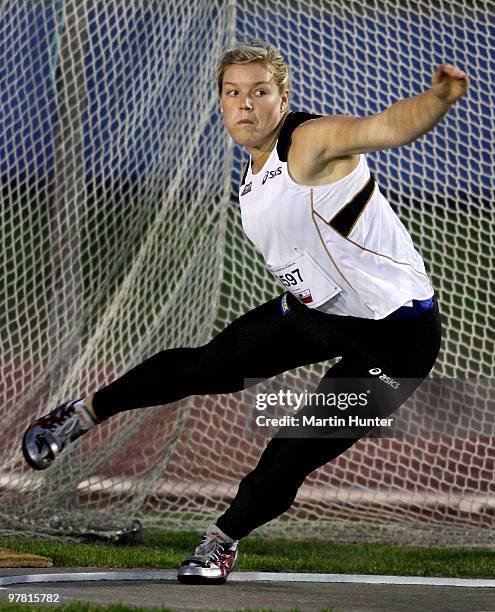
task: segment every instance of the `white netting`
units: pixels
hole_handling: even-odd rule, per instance
[[[49,2],[3,2],[0,11],[1,104],[0,115],[1,234],[0,389],[3,433],[0,511],[5,529],[51,531],[62,525],[65,533],[94,528],[94,524],[127,524],[134,518],[171,528],[201,528],[227,506],[241,477],[253,467],[266,441],[246,432],[243,394],[191,399],[173,405],[119,414],[83,437],[44,474],[28,470],[20,454],[20,439],[28,423],[63,400],[92,392],[157,351],[178,346],[199,346],[240,314],[279,293],[241,231],[235,193],[244,154],[227,141],[217,108],[214,72],[220,52],[235,39],[262,38],[280,47],[293,71],[292,109],[320,113],[370,114],[428,87],[434,66],[443,61],[457,63],[471,75],[471,91],[440,126],[411,146],[368,156],[381,187],[413,235],[431,273],[443,314],[445,342],[433,374],[442,378],[493,378],[493,316],[494,224],[492,204],[493,112],[486,92],[493,91],[494,2],[395,2],[278,2],[193,0],[189,2],[56,0]],[[493,439],[457,426],[453,435],[362,441],[336,461],[309,476],[289,514],[263,529],[268,534],[286,531],[405,541],[450,537],[449,542],[492,538],[495,503]],[[481,423],[487,416],[487,383],[477,390]],[[246,281],[253,274],[265,281],[255,296]],[[306,369],[304,373],[321,374],[328,363]]]

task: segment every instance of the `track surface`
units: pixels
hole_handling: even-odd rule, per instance
[[[405,612],[421,610],[426,611],[495,611],[495,588],[483,588],[442,586],[365,584],[302,582],[230,582],[222,586],[185,586],[168,579],[157,581],[134,581],[62,582],[12,585],[0,588],[0,601],[9,601],[8,594],[58,594],[59,604],[66,604],[78,600],[103,604],[116,603],[138,606],[165,606],[183,612],[189,610],[229,610],[270,608],[274,610],[285,610],[297,608],[304,612],[331,608],[335,611],[398,611]],[[101,568],[74,568],[62,570],[58,568],[51,570],[4,569],[0,571],[1,577],[11,576],[56,573],[102,572]]]

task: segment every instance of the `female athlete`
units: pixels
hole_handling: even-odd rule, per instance
[[[65,403],[32,424],[23,436],[23,453],[32,468],[46,469],[64,448],[96,424],[121,411],[174,402],[186,396],[236,392],[246,387],[248,379],[266,379],[293,368],[341,357],[320,382],[320,390],[366,396],[366,403],[349,408],[349,414],[372,419],[392,414],[430,372],[440,347],[440,321],[434,292],[421,257],[406,230],[385,199],[367,165],[366,152],[407,145],[434,127],[467,89],[468,77],[456,67],[445,63],[436,68],[429,91],[399,102],[372,116],[321,116],[289,111],[289,71],[278,50],[265,43],[254,42],[229,49],[221,59],[218,71],[219,106],[229,135],[250,154],[239,195],[244,232],[265,257],[267,268],[288,291],[238,318],[203,347],[169,349],[156,354],[92,396]],[[303,431],[284,428],[268,443],[255,469],[244,477],[230,506],[207,530],[199,545],[180,567],[178,577],[181,582],[225,582],[237,558],[237,540],[288,510],[307,475],[338,456],[369,431],[372,427],[361,425],[318,434],[313,428]],[[340,412],[335,408],[307,405],[300,414],[332,416]]]

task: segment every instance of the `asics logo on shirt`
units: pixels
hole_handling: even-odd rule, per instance
[[[373,375],[378,376],[381,381],[395,389],[397,389],[400,387],[400,383],[384,373],[381,372],[383,371],[379,368],[373,368],[369,370],[369,373]]]
[[[262,184],[263,186],[267,180],[270,179],[274,178],[282,173],[282,168],[281,166],[274,170],[266,171],[263,177]]]

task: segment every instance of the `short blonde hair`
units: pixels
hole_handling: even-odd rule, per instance
[[[290,78],[289,69],[278,49],[271,45],[261,41],[254,40],[246,43],[240,43],[225,51],[220,60],[217,71],[218,94],[221,95],[223,78],[227,66],[234,64],[245,64],[257,62],[265,66],[272,75],[281,94],[290,88]]]

